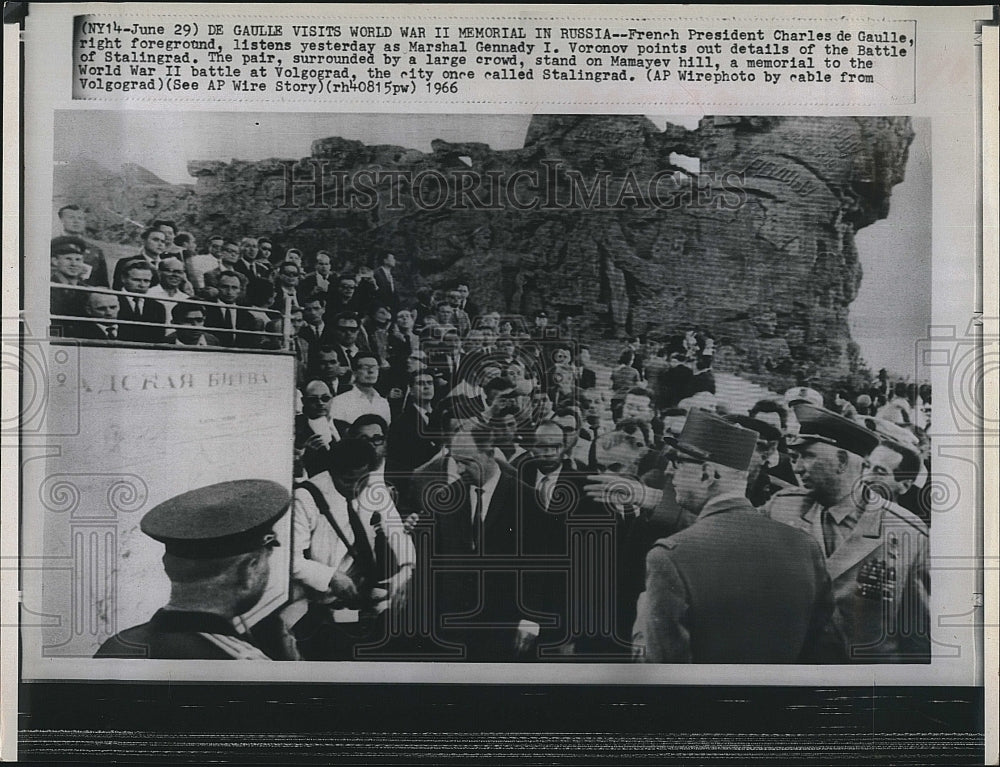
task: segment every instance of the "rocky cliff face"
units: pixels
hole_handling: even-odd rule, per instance
[[[862,276],[854,240],[857,230],[886,216],[893,186],[902,180],[912,133],[908,118],[705,117],[693,132],[670,124],[664,131],[640,116],[536,116],[520,150],[495,151],[485,144],[434,142],[431,153],[333,138],[314,141],[311,156],[296,165],[278,160],[190,163],[194,184],[176,188],[138,174],[71,190],[76,200],[88,205],[97,238],[135,241],[135,226],[100,211],[109,209],[137,222],[167,216],[202,238],[210,233],[271,235],[279,245],[299,247],[310,253],[322,247],[356,263],[388,250],[399,256],[401,289],[468,281],[482,306],[522,314],[544,306],[570,317],[585,338],[636,333],[667,334],[685,322],[711,331],[717,339],[717,366],[781,386],[805,368],[825,381],[844,374],[857,365],[857,350],[849,336],[847,316]],[[700,174],[683,171],[675,155],[699,158]]]

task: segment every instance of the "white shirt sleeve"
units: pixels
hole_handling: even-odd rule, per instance
[[[320,521],[326,524],[309,491],[300,489],[295,491],[293,503],[293,538],[295,549],[292,553],[292,578],[304,585],[317,591],[324,592],[328,589],[330,581],[337,569],[319,561],[306,557],[305,552],[311,548],[312,538]]]

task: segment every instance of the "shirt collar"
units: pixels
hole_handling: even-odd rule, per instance
[[[539,470],[536,470],[536,486],[540,483],[543,477],[549,477],[553,481],[558,480],[562,467],[562,462],[551,472],[546,474]]]
[[[827,508],[827,511],[836,523],[837,525],[841,525],[847,520],[852,521],[856,523],[861,514],[864,509],[858,507],[854,500],[853,496],[850,495],[833,506]]]
[[[483,505],[483,510],[484,516],[488,509],[489,504],[501,478],[501,473],[499,470],[493,477],[481,486]]]

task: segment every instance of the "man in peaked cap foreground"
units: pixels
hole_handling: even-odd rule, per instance
[[[708,663],[811,663],[838,660],[839,642],[829,642],[829,623],[833,607],[821,550],[808,536],[772,521],[755,511],[745,496],[747,472],[759,435],[702,410],[692,410],[676,443],[674,483],[677,503],[699,515],[691,526],[656,543],[646,557],[646,590],[639,598],[633,639],[638,659],[648,663],[685,662]]]
[[[270,549],[279,545],[271,527],[288,510],[290,495],[280,484],[263,480],[240,480],[220,483],[190,491],[159,504],[143,517],[140,526],[145,534],[167,546],[162,562],[172,587],[169,603],[156,612],[148,623],[126,629],[106,641],[94,655],[98,658],[209,659],[271,660],[248,637],[237,630],[233,619],[251,609],[265,593],[270,573]]]
[[[809,402],[793,404],[800,427],[798,437],[789,444],[799,456],[794,467],[804,487],[776,493],[765,510],[771,518],[808,533],[824,548],[836,606],[833,622],[846,641],[847,658],[854,663],[929,663],[930,659],[928,533],[923,521],[898,505],[866,489],[867,456],[879,445],[879,436],[858,423]]]

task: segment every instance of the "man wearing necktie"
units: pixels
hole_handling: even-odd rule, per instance
[[[220,331],[215,334],[223,345],[228,347],[257,348],[261,346],[261,336],[235,331],[260,331],[263,327],[263,322],[241,307],[237,303],[244,289],[243,279],[234,271],[223,271],[218,278],[218,305],[206,307],[206,326]]]
[[[808,532],[824,550],[836,604],[834,623],[844,638],[849,661],[859,663],[930,663],[930,639],[928,551],[928,528],[915,514],[865,488],[866,458],[879,444],[879,436],[854,421],[804,400],[791,403],[801,431],[789,444],[797,456],[794,467],[804,488],[781,491],[773,496],[765,510],[772,518]]]
[[[147,324],[137,325],[125,324],[121,326],[118,335],[121,340],[136,341],[147,343],[157,343],[162,341],[165,335],[166,311],[164,306],[154,299],[141,297],[150,289],[152,281],[152,269],[143,262],[138,261],[126,267],[122,275],[123,290],[130,295],[120,296],[118,319],[124,321],[133,321]]]
[[[119,297],[110,293],[88,293],[83,308],[83,316],[101,321],[97,322],[80,322],[68,326],[67,332],[71,337],[101,340],[117,340],[119,328],[116,322],[120,308]]]
[[[345,439],[330,446],[328,470],[296,486],[293,504],[293,540],[292,575],[293,603],[283,610],[282,619],[296,637],[299,651],[305,660],[355,660],[355,647],[380,640],[385,627],[379,620],[388,602],[403,599],[410,570],[400,579],[388,577],[375,553],[379,529],[386,533],[390,543],[408,539],[394,506],[383,493],[365,493],[367,477],[377,463],[375,450],[365,440]],[[413,565],[413,558],[397,553],[397,565]]]
[[[520,583],[519,572],[511,560],[519,555],[518,526],[519,485],[515,472],[496,463],[490,429],[479,425],[458,430],[451,439],[450,453],[458,468],[459,479],[451,484],[446,498],[442,495],[429,510],[433,516],[433,536],[432,559],[440,567],[433,578],[432,604],[436,606],[434,632],[437,639],[461,647],[461,659],[476,662],[502,662],[528,659],[540,627],[521,612],[519,595]],[[459,562],[468,565],[459,570]]]

